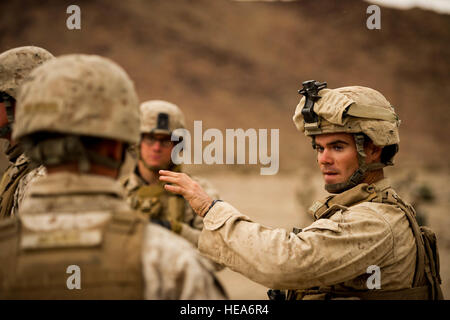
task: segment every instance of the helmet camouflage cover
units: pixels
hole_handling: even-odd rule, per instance
[[[318,115],[319,121],[315,124],[311,124],[305,123],[301,112],[306,100],[303,96],[297,107],[293,119],[297,129],[305,133],[306,136],[312,136],[320,134],[345,132],[350,133],[364,133],[378,146],[385,146],[399,143],[399,129],[400,121],[395,113],[393,108],[383,95],[374,89],[358,86],[351,86],[335,89],[323,89],[319,91],[320,98],[314,104],[314,112]]]
[[[141,103],[140,107],[141,117],[141,125],[140,129],[141,133],[148,133],[171,134],[176,129],[185,128],[185,120],[182,111],[174,104],[160,100],[152,100]]]
[[[89,136],[118,140],[130,143],[137,143],[139,139],[139,120],[138,98],[134,85],[124,70],[118,65],[109,59],[94,55],[75,54],[62,56],[54,59],[32,71],[29,78],[23,83],[17,99],[16,121],[13,132],[13,138],[18,139],[40,131]]]
[[[43,48],[32,46],[25,46],[8,50],[0,54],[0,92],[4,92],[16,99],[17,97],[18,88],[32,70],[46,61],[55,57],[52,54]]]
[[[297,129],[312,137],[314,146],[315,142],[314,137],[321,134],[334,133],[348,133],[353,134],[355,141],[359,166],[357,170],[344,182],[325,185],[326,190],[332,193],[338,193],[346,190],[362,182],[367,171],[376,170],[385,166],[393,164],[393,158],[398,149],[399,139],[399,129],[400,121],[392,106],[380,92],[370,88],[358,86],[352,86],[335,89],[323,89],[327,83],[321,83],[311,80],[303,83],[304,89],[298,92],[305,95],[297,106],[293,119]],[[370,138],[377,147],[386,147],[386,156],[382,158],[381,162],[366,164],[365,160],[366,156],[364,149],[364,134]],[[314,101],[311,108],[311,100]]]

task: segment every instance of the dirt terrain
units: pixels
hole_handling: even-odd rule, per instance
[[[43,46],[56,55],[78,52],[98,54],[111,58],[124,67],[136,84],[141,100],[164,99],[177,103],[186,111],[188,128],[192,129],[193,121],[202,119],[204,128],[280,128],[280,170],[295,170],[300,162],[310,162],[309,141],[296,139],[297,133],[291,119],[300,97],[297,92],[303,80],[314,79],[327,82],[330,88],[357,84],[372,87],[381,91],[395,107],[402,120],[402,153],[398,159],[418,165],[448,167],[449,144],[439,145],[439,136],[448,136],[449,127],[441,124],[450,122],[448,109],[450,78],[450,16],[417,9],[407,10],[381,9],[381,30],[367,30],[366,25],[368,3],[360,0],[325,0],[286,2],[238,2],[226,0],[182,0],[76,1],[81,10],[81,30],[67,30],[66,23],[68,2],[54,0],[40,1],[1,1],[0,38],[0,50],[27,44]],[[415,157],[416,153],[427,157]]]
[[[0,52],[18,46],[31,44],[44,47],[56,55],[75,53],[97,54],[111,58],[123,66],[135,83],[141,100],[164,99],[178,104],[185,111],[188,129],[193,129],[193,120],[203,120],[203,127],[224,130],[228,128],[280,129],[280,172],[273,176],[259,176],[259,166],[241,165],[189,166],[189,170],[208,178],[217,186],[223,198],[257,221],[271,226],[289,229],[312,222],[304,212],[314,199],[322,194],[320,176],[315,175],[315,161],[310,142],[297,132],[292,122],[293,113],[300,97],[297,92],[303,80],[314,79],[327,82],[330,88],[351,85],[369,86],[382,92],[395,107],[402,121],[400,151],[395,168],[387,171],[401,185],[412,185],[404,177],[411,173],[417,181],[426,183],[435,195],[435,201],[421,206],[427,214],[430,226],[437,232],[441,255],[441,270],[444,292],[450,298],[450,214],[449,167],[450,145],[444,138],[450,136],[448,104],[450,100],[450,16],[417,9],[403,10],[381,8],[381,30],[367,30],[366,25],[368,3],[360,0],[306,0],[294,2],[239,2],[224,0],[180,0],[76,1],[81,9],[81,30],[68,30],[66,26],[66,9],[70,2],[53,0],[39,1],[0,1]],[[223,270],[219,275],[232,299],[266,299],[266,289],[229,270]],[[410,192],[406,186],[402,192],[407,196]],[[0,156],[0,169],[4,162]]]

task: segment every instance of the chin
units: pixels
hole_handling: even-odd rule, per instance
[[[340,181],[336,179],[324,179],[325,186],[326,185],[335,184],[343,182],[344,181]]]

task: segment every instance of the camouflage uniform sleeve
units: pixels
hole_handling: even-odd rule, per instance
[[[9,164],[9,160],[6,154],[6,151],[10,145],[8,140],[1,138],[0,139],[0,178],[2,177],[6,170]]]
[[[196,247],[198,246],[198,240],[203,226],[203,222],[201,222],[201,226],[199,227],[189,225],[191,224],[185,223],[181,223],[181,230],[179,234],[188,241]]]
[[[248,217],[240,213],[228,203],[220,202],[215,205],[204,219],[205,226],[199,240],[199,250],[207,257],[230,268],[256,282],[275,289],[298,289],[335,284],[349,280],[365,273],[368,266],[393,263],[393,246],[394,240],[391,228],[381,215],[367,207],[361,207],[352,211],[348,210],[344,213],[336,213],[329,219],[320,219],[297,234],[281,229],[273,229],[254,222]]]
[[[12,216],[17,216],[22,202],[27,195],[31,185],[33,181],[41,177],[46,175],[46,170],[44,166],[39,167],[34,169],[24,176],[20,181],[14,193],[13,208],[12,206],[11,212]]]
[[[145,237],[143,247],[143,271],[146,284],[145,289],[145,295],[146,299],[192,300],[221,299],[227,298],[222,286],[213,273],[211,265],[205,258],[200,255],[194,247],[180,237],[156,225],[148,225],[145,233]]]
[[[137,210],[139,209],[136,200],[136,192],[142,184],[133,172],[132,172],[127,175],[122,176],[119,180],[119,182],[121,185],[123,189],[123,193],[127,203],[132,209]]]

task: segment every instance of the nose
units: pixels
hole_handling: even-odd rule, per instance
[[[162,144],[160,143],[163,143],[159,140],[157,140],[153,143],[152,148],[155,150],[161,150],[162,148]]]
[[[334,161],[331,155],[331,152],[326,148],[320,153],[318,153],[317,158],[318,156],[318,161],[319,165],[328,165],[333,164],[333,160]]]

